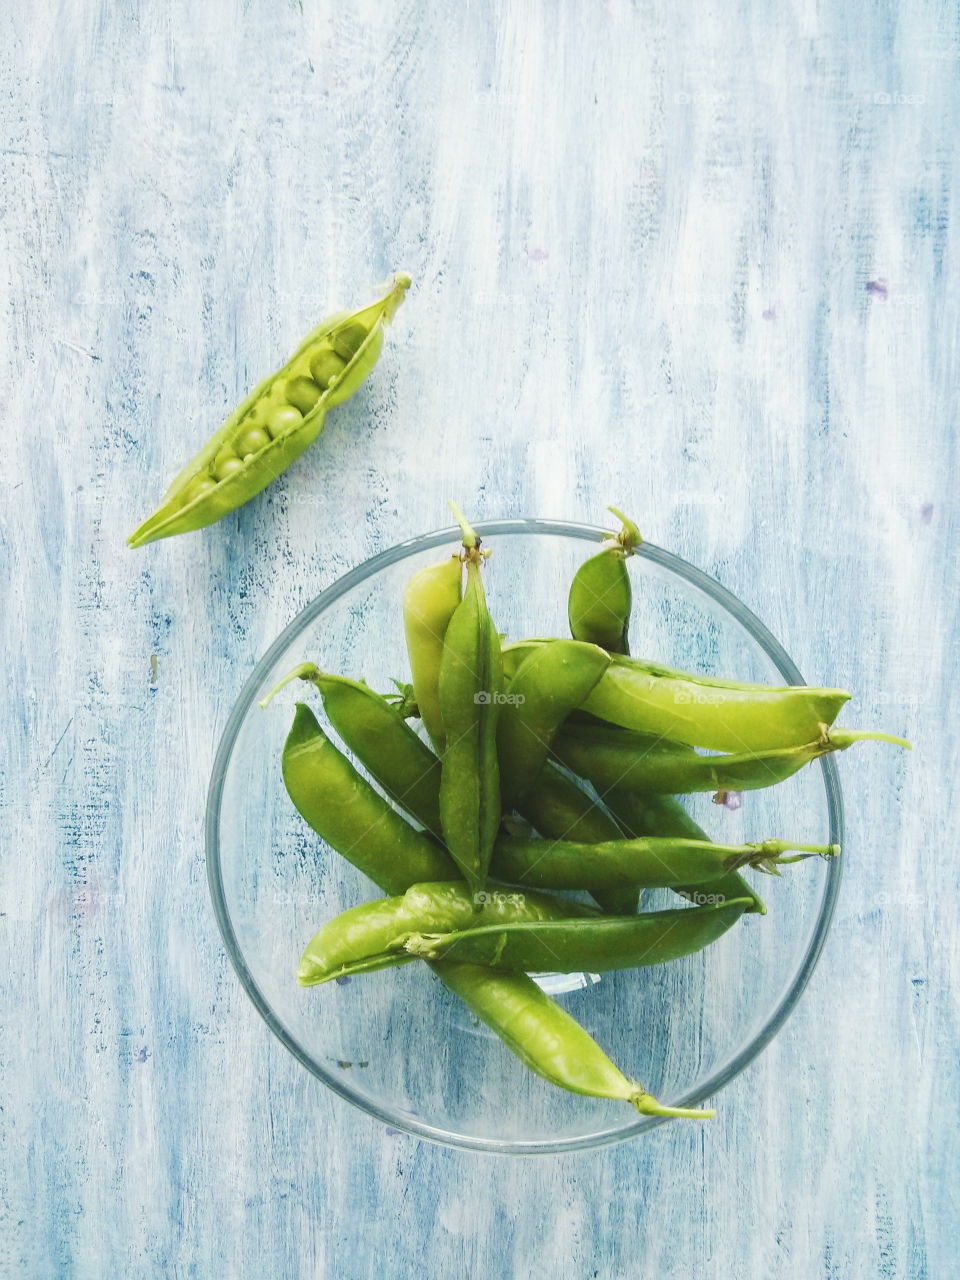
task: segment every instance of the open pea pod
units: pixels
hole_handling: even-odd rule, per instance
[[[361,310],[331,316],[306,337],[285,366],[262,382],[243,400],[198,454],[176,475],[159,509],[127,539],[130,547],[211,525],[263,490],[305,451],[322,430],[326,411],[352,396],[373,369],[382,348],[384,326],[391,319],[410,284],[410,277],[399,273],[381,298]]]

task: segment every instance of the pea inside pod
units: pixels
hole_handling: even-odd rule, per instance
[[[371,372],[382,348],[383,330],[399,306],[410,283],[410,276],[399,274],[378,301],[354,313],[333,315],[307,336],[284,366],[257,386],[231,414],[204,447],[176,476],[159,509],[130,536],[127,544],[134,548],[158,539],[199,529],[222,518],[264,489],[302,453],[322,430],[326,411],[351,396]]]

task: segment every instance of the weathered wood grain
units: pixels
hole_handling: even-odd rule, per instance
[[[945,1278],[956,1274],[958,1071],[958,867],[948,836],[957,766],[957,244],[958,12],[953,5],[763,4],[697,9],[652,3],[330,5],[68,3],[47,10],[7,4],[0,13],[0,364],[4,399],[0,526],[6,704],[0,770],[0,1273],[36,1277],[696,1276]],[[323,1091],[268,1034],[228,969],[206,895],[200,822],[212,756],[231,703],[265,645],[318,589],[376,550],[445,522],[449,495],[480,517],[535,514],[595,521],[610,501],[634,513],[648,536],[717,575],[773,628],[807,676],[859,689],[855,719],[913,737],[912,757],[866,748],[842,760],[848,814],[847,877],[833,937],[804,1001],[776,1042],[724,1096],[712,1126],[673,1125],[622,1149],[540,1162],[504,1162],[435,1148],[382,1128]],[[122,543],[187,455],[314,322],[401,266],[416,278],[375,376],[281,483],[217,528],[130,553]]]

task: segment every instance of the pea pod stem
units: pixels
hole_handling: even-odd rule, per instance
[[[615,788],[604,792],[604,802],[627,836],[633,838],[653,837],[685,839],[710,843],[709,837],[675,797],[649,794]],[[712,880],[695,885],[679,884],[669,886],[679,896],[691,901],[720,901],[750,896],[753,904],[750,910],[761,915],[766,914],[765,904],[748,881],[738,871],[729,871]]]

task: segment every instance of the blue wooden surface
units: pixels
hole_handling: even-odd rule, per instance
[[[754,3],[679,11],[665,3],[330,5],[73,3],[44,11],[9,5],[0,14],[0,362],[5,408],[0,529],[6,670],[0,823],[0,1273],[35,1277],[566,1276],[949,1277],[956,1274],[958,1063],[957,860],[947,835],[957,768],[957,231],[960,34],[955,6]],[[201,822],[210,763],[229,708],[259,653],[316,590],[374,551],[444,522],[451,493],[480,517],[536,514],[595,521],[611,500],[637,514],[647,535],[714,574],[770,624],[808,677],[858,690],[857,721],[913,737],[912,757],[866,748],[842,760],[848,813],[847,874],[832,940],[799,1010],[764,1056],[721,1096],[713,1125],[668,1125],[640,1142],[595,1154],[511,1163],[438,1148],[385,1129],[327,1094],[271,1039],[227,966],[205,891]],[[225,411],[329,309],[354,301],[397,266],[416,278],[376,374],[282,483],[213,530],[130,553],[122,540]]]

